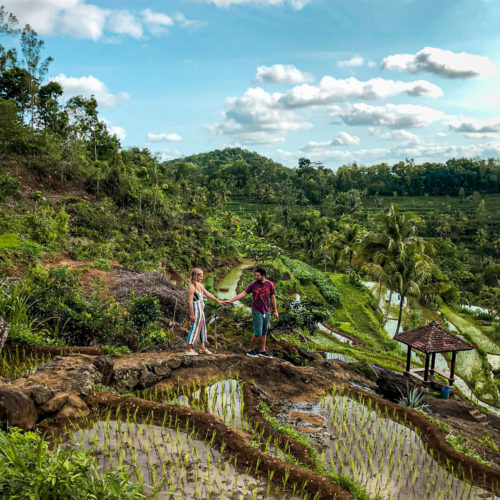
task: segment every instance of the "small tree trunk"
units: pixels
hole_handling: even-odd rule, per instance
[[[381,297],[382,291],[382,283],[383,282],[379,281],[379,289],[377,299],[377,309],[379,308],[380,304]]]
[[[2,351],[5,343],[8,337],[9,331],[9,327],[7,323],[0,317],[0,352]]]
[[[391,289],[390,292],[387,308],[386,313],[386,317],[388,317],[390,313],[390,309],[392,300],[392,296],[393,292]]]
[[[396,335],[399,331],[399,329],[401,324],[403,305],[404,301],[404,297],[402,294],[401,296],[399,308],[399,313],[397,326],[395,334],[396,332]]]

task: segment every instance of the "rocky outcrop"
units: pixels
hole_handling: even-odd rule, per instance
[[[74,354],[64,357],[60,356],[53,359],[34,373],[11,382],[0,383],[0,420],[6,421],[9,425],[19,427],[25,430],[31,429],[39,418],[49,416],[55,418],[78,418],[88,415],[90,411],[84,399],[96,384],[110,383],[113,373],[113,360],[107,356],[92,356],[80,354]]]
[[[0,388],[0,423],[3,428],[7,425],[17,427],[25,431],[32,429],[38,418],[38,414],[35,405],[31,399],[20,391]]]

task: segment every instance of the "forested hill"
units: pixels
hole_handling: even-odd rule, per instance
[[[222,150],[216,150],[180,158],[166,162],[168,164],[192,163],[215,171],[226,166],[237,164],[247,167],[265,167],[269,169],[286,169],[283,165],[255,152],[250,151],[246,149],[236,147],[234,148],[226,148]]]
[[[500,161],[493,159],[485,160],[451,159],[444,163],[432,163],[416,164],[410,160],[402,161],[393,165],[383,163],[371,166],[347,165],[333,171],[324,167],[320,164],[314,164],[306,158],[301,158],[296,168],[288,168],[256,153],[239,148],[228,148],[165,162],[166,169],[172,171],[177,179],[186,179],[195,186],[212,181],[221,180],[231,194],[245,195],[260,201],[271,200],[280,195],[294,193],[299,203],[320,203],[326,198],[336,192],[346,192],[355,189],[369,196],[378,195],[421,196],[425,195],[438,196],[465,196],[477,192],[484,194],[500,193]]]

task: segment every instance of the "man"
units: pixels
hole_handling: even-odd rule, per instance
[[[270,318],[271,303],[273,307],[274,317],[279,318],[276,302],[274,283],[266,279],[266,273],[265,269],[261,267],[257,267],[254,271],[255,280],[247,286],[245,290],[228,300],[224,301],[226,303],[231,303],[244,297],[250,293],[253,295],[252,306],[252,312],[254,332],[250,344],[250,349],[246,354],[251,357],[256,357],[260,356],[268,358],[273,358],[265,349],[266,345],[266,337],[268,330]]]

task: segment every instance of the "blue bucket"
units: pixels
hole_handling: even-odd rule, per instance
[[[443,399],[448,399],[450,394],[450,387],[446,386],[442,386],[441,389],[441,395]]]

